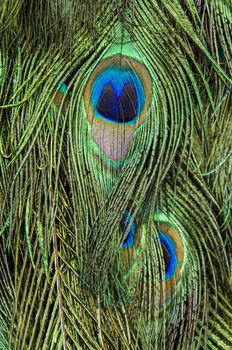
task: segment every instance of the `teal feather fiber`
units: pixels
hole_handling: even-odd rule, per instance
[[[231,153],[232,111],[231,95],[232,47],[232,8],[230,0],[172,0],[56,0],[52,1],[0,0],[0,326],[0,350],[57,350],[88,349],[95,350],[232,349],[232,253],[231,205],[232,171]]]

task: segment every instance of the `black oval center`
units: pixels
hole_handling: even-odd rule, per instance
[[[100,115],[109,120],[119,123],[127,123],[131,121],[136,117],[137,112],[137,106],[138,102],[137,99],[137,95],[134,87],[132,83],[127,83],[124,87],[119,97],[117,98],[114,91],[112,86],[110,84],[106,85],[104,89],[96,107],[97,110]]]

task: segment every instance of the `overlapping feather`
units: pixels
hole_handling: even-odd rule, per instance
[[[139,1],[100,1],[89,2],[57,1],[49,2],[1,1],[0,102],[0,175],[0,234],[1,238],[0,259],[0,349],[141,349],[230,349],[232,344],[231,323],[231,123],[231,9],[229,1]],[[149,71],[153,82],[151,103],[145,120],[134,132],[128,153],[121,164],[115,166],[104,158],[92,138],[92,131],[83,101],[86,83],[97,64],[120,41],[121,47],[117,53],[123,55],[123,44],[129,42]],[[183,239],[185,260],[173,293],[162,306],[161,302],[166,286],[159,281],[165,270],[153,218],[162,215],[174,222]],[[135,273],[128,274],[128,268],[123,257],[123,244],[130,228],[122,230],[120,224],[125,210],[131,210],[144,239],[130,258],[139,257]],[[65,93],[57,98],[59,85],[72,74],[75,67],[79,67]],[[68,94],[72,83],[72,95]]]

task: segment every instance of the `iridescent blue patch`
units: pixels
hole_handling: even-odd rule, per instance
[[[136,227],[134,219],[129,213],[127,210],[126,210],[123,215],[122,222],[122,226],[124,230],[128,230],[128,226],[129,228],[129,232],[126,238],[123,243],[123,248],[133,248],[135,243],[134,241],[136,232]]]
[[[56,87],[59,91],[60,93],[65,94],[67,90],[67,85],[64,83],[60,84],[57,84]],[[71,91],[72,90],[68,91],[68,96],[71,96]]]
[[[164,246],[166,249],[169,255],[169,262],[165,272],[165,280],[168,280],[174,277],[176,272],[176,269],[178,265],[178,260],[177,255],[176,246],[174,242],[168,235],[163,233],[164,232],[159,232],[158,235],[160,241]]]

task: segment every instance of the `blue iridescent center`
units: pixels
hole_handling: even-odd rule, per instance
[[[94,110],[95,116],[115,123],[134,124],[142,109],[145,103],[145,93],[141,82],[137,74],[132,70],[124,67],[114,66],[103,70],[97,77],[92,85],[91,96],[91,102]]]
[[[159,232],[158,235],[159,239],[161,243],[161,246],[163,250],[164,258],[166,255],[166,261],[168,261],[168,263],[166,267],[165,276],[165,280],[168,280],[174,277],[176,272],[176,269],[178,265],[178,260],[177,255],[176,246],[173,240],[167,235],[162,232]],[[168,258],[167,256],[168,253]]]
[[[129,227],[129,232],[126,238],[123,243],[123,248],[133,248],[135,243],[134,241],[136,232],[136,227],[134,219],[129,213],[127,210],[126,210],[123,215],[122,222],[122,226],[124,230],[128,229],[128,225]]]

